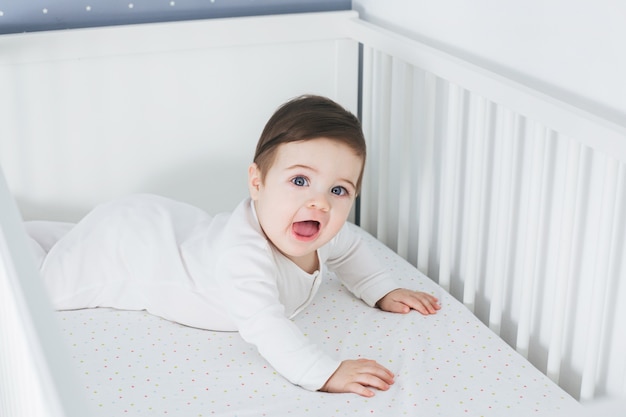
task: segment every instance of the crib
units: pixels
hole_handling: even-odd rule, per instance
[[[8,415],[128,415],[154,414],[199,415],[505,415],[584,415],[580,402],[622,397],[626,392],[625,284],[620,278],[626,273],[626,128],[609,118],[421,43],[360,20],[354,11],[173,22],[0,36],[0,163],[7,182],[2,184],[2,306],[1,369],[3,411]],[[151,192],[191,203],[214,213],[231,209],[246,195],[246,170],[264,123],[279,104],[302,93],[325,94],[360,116],[369,146],[363,189],[351,219],[378,255],[400,276],[403,283],[436,293],[444,306],[436,319],[391,316],[369,309],[350,297],[333,276],[328,276],[316,303],[295,320],[309,336],[338,355],[363,356],[395,363],[401,384],[371,399],[307,392],[284,381],[237,334],[201,331],[183,327],[144,313],[104,309],[52,312],[29,256],[21,219],[76,221],[94,205],[132,192]]]

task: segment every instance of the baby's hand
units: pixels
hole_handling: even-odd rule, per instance
[[[377,302],[377,306],[382,310],[397,313],[407,313],[414,309],[425,315],[434,314],[441,308],[436,297],[435,297],[427,293],[400,288],[390,292]]]
[[[319,391],[338,393],[345,393],[350,392],[358,394],[365,397],[371,397],[375,395],[374,392],[365,387],[373,387],[385,391],[389,389],[390,385],[394,383],[394,374],[387,369],[373,360],[361,359],[356,360],[344,360],[335,372]]]

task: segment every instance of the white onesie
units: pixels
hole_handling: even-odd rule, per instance
[[[60,310],[96,307],[108,307],[131,310],[142,310],[185,325],[211,330],[239,332],[244,340],[255,345],[263,357],[281,374],[293,383],[310,390],[319,390],[341,363],[307,340],[291,319],[311,302],[320,285],[325,266],[334,271],[348,289],[371,306],[398,286],[377,261],[351,224],[346,224],[332,240],[318,250],[320,270],[309,275],[282,254],[266,239],[257,220],[252,201],[246,198],[231,214],[224,213],[212,216],[193,206],[154,195],[133,195],[97,207],[52,245],[41,228],[45,223],[27,225],[27,230],[40,245],[44,254],[41,270],[54,307]]]

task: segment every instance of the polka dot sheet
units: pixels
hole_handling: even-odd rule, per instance
[[[580,405],[482,324],[460,303],[372,237],[366,238],[404,286],[433,293],[440,298],[443,307],[437,315],[425,317],[416,312],[405,315],[387,313],[369,307],[352,296],[332,274],[328,274],[314,302],[294,320],[309,338],[339,359],[369,358],[378,361],[396,374],[396,382],[389,391],[379,392],[371,399],[351,394],[332,394],[307,391],[290,383],[274,371],[252,346],[243,341],[237,333],[207,331],[182,326],[142,312],[95,309],[58,312],[63,332],[76,365],[82,392],[92,409],[92,416],[317,416],[562,416],[579,412]]]

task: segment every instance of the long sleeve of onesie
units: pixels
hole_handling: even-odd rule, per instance
[[[219,261],[223,266],[218,268],[218,273],[227,269],[229,278],[224,284],[224,294],[229,300],[229,313],[243,339],[255,345],[261,354],[277,371],[291,382],[310,390],[319,390],[341,362],[332,358],[305,337],[301,331],[289,318],[281,301],[277,286],[265,277],[275,275],[275,267],[262,255],[253,261],[257,270],[252,274],[239,258],[226,255]],[[260,256],[264,252],[257,252]]]
[[[276,371],[293,383],[310,390],[319,390],[339,365],[340,361],[331,357],[306,337],[291,319],[294,315],[308,304],[314,296],[322,277],[322,270],[315,274],[307,274],[277,251],[265,237],[260,229],[252,204],[241,205],[233,214],[233,221],[226,227],[215,269],[215,277],[218,283],[230,317],[243,339],[256,346],[259,352]]]
[[[379,257],[374,255],[368,245],[355,230],[356,226],[347,223],[332,242],[326,263],[330,269],[334,271],[345,286],[356,296],[372,307],[385,295],[395,289],[399,288],[395,280],[390,277],[389,273],[381,263]]]
[[[309,278],[310,282],[302,284],[303,277],[295,271],[281,271],[281,263],[290,262],[270,245],[267,240],[251,228],[245,233],[243,228],[238,230],[236,241],[240,242],[220,255],[216,272],[217,277],[226,277],[222,281],[224,295],[228,300],[230,316],[243,339],[254,344],[265,359],[281,374],[293,383],[310,390],[319,390],[341,363],[333,358],[305,337],[297,326],[289,318],[300,310],[297,305],[306,306],[314,296],[323,274],[323,269]],[[350,225],[346,225],[336,237],[318,251],[321,266],[327,262],[338,274],[348,289],[371,306],[391,290],[398,288],[395,282],[373,256],[366,244]],[[302,287],[298,291],[284,288],[297,285],[299,281]],[[253,214],[248,213],[250,223],[254,223]],[[294,306],[293,297],[301,297]],[[290,309],[284,307],[291,303]]]

